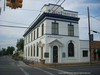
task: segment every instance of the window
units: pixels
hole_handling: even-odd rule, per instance
[[[27,55],[27,46],[26,48],[26,57]]]
[[[27,35],[26,38],[26,45],[28,43],[27,39]]]
[[[35,39],[35,30],[34,32],[34,41]]]
[[[68,35],[70,36],[74,36],[74,25],[70,24],[68,26]]]
[[[41,35],[45,34],[44,33],[44,24],[42,24],[42,30],[41,28],[42,32],[41,30],[42,34]]]
[[[33,41],[33,33],[31,33],[31,41]]]
[[[52,34],[56,35],[59,34],[59,27],[58,23],[54,22],[52,22]]]
[[[31,46],[31,57],[33,52],[32,49],[32,44]]]
[[[35,43],[34,45],[34,57],[35,55]]]
[[[30,41],[30,35],[28,35],[28,44]]]
[[[68,45],[68,57],[74,57],[74,45],[71,40],[70,43]]]
[[[37,45],[37,58],[39,55],[39,51],[38,42]]]
[[[28,56],[30,56],[30,49],[28,45]]]
[[[38,31],[39,29],[37,27],[37,39],[38,37]]]
[[[87,50],[83,50],[83,57],[88,57],[88,51]]]

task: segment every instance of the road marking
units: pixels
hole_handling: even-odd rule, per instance
[[[68,72],[66,71],[65,71],[53,68],[47,68],[49,69],[61,72]]]
[[[22,68],[19,69],[26,75],[30,75]]]
[[[39,68],[34,67],[34,69],[36,69],[44,72],[50,75],[56,75],[54,74],[49,72],[41,69]]]
[[[54,70],[59,72],[59,74],[62,74],[67,75],[65,74],[70,75],[76,75],[78,74],[74,74],[70,72],[57,69],[53,68],[46,68],[49,69]]]

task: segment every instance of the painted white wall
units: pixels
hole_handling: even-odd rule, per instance
[[[33,29],[24,37],[25,39],[24,38],[25,43],[24,48],[24,56],[27,60],[31,60],[38,61],[38,63],[41,58],[41,49],[39,46],[39,54],[38,58],[36,55],[37,53],[36,49],[37,51],[37,42],[38,44],[41,40],[42,44],[44,44],[43,49],[43,59],[45,59],[45,62],[48,63],[53,63],[53,46],[55,46],[55,44],[58,48],[58,63],[69,63],[84,62],[89,62],[89,56],[87,57],[82,57],[82,51],[84,50],[88,50],[89,52],[88,42],[86,41],[80,41],[79,38],[79,28],[78,24],[74,23],[72,23],[74,26],[74,36],[68,36],[68,24],[71,24],[68,22],[64,22],[68,20],[62,21],[58,21],[58,20],[55,22],[59,23],[59,35],[51,35],[52,28],[51,25],[53,21],[54,23],[54,20],[50,20],[46,19],[46,20],[43,21],[43,20]],[[71,39],[74,45],[74,50],[75,54],[74,55],[76,56],[72,57],[68,57],[68,45],[70,41]],[[28,47],[31,47],[31,45],[33,46],[34,44],[35,46],[35,56],[31,56],[31,48],[28,52]],[[52,4],[48,9],[48,6],[44,6],[44,8],[40,9],[44,12],[45,11],[49,11],[47,10],[53,7]],[[41,36],[41,28],[43,23],[44,25],[44,34],[45,35]],[[44,57],[44,53],[47,52],[49,53],[49,58]],[[33,33],[32,39],[34,36],[34,30],[35,32],[35,40],[31,40],[31,33]],[[59,8],[58,11],[60,11],[69,12],[67,11],[63,11],[65,10],[63,8]],[[37,28],[39,28],[39,36],[37,39]],[[66,56],[64,59],[62,56],[63,51],[66,55]],[[77,17],[78,13],[72,12],[71,12],[69,11],[72,14],[75,14]],[[33,49],[34,50],[32,46],[32,51],[33,52],[34,52]],[[34,23],[33,21],[31,25]],[[28,53],[29,51],[29,55],[28,57]],[[27,52],[26,50],[27,47]],[[27,53],[27,57],[26,55]],[[55,41],[56,40],[58,41]],[[53,42],[54,41],[56,42]]]
[[[89,46],[89,41],[87,40],[80,40],[80,62],[89,62],[90,61],[90,57]],[[83,50],[87,50],[88,52],[88,57],[83,57]]]

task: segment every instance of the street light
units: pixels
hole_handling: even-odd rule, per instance
[[[100,34],[100,32],[93,30],[91,30],[92,32]]]

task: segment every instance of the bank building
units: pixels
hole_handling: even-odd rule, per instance
[[[26,30],[23,36],[24,36],[24,58],[28,60],[40,62],[41,60],[45,60],[45,63],[74,63],[89,62],[90,58],[89,53],[89,42],[85,40],[80,40],[79,37],[79,22],[80,18],[78,16],[78,12],[74,11],[66,10],[62,7],[59,5],[51,4],[47,4],[49,5],[45,5],[41,8],[41,12],[40,13],[35,20],[31,23],[30,27]]]

